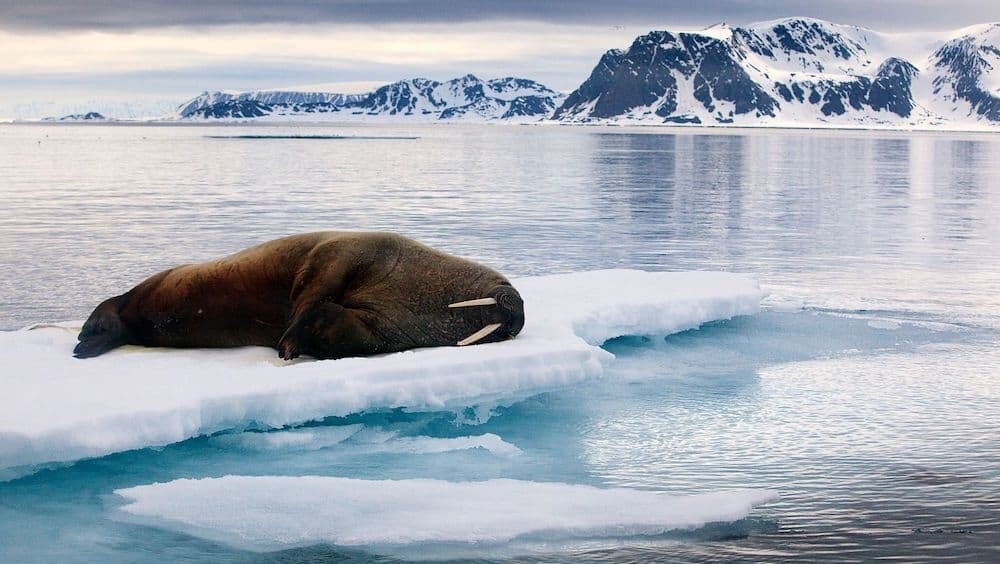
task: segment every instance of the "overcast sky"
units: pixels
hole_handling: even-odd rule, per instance
[[[486,78],[513,75],[536,79],[556,89],[571,90],[586,78],[600,54],[612,47],[626,47],[636,36],[654,29],[693,30],[723,21],[736,25],[788,16],[809,16],[886,31],[951,29],[1000,19],[1000,0],[961,0],[769,1],[537,0],[416,1],[412,0],[326,1],[99,0],[95,1],[0,0],[0,117],[39,117],[55,112],[103,108],[109,111],[131,102],[135,113],[155,112],[170,107],[203,90],[316,86],[344,91],[364,91],[378,84],[415,76],[444,79],[471,72]]]

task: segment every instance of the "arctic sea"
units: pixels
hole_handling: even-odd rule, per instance
[[[346,125],[256,126],[0,125],[0,330],[85,317],[95,305],[165,267],[213,258],[278,236],[321,229],[393,230],[517,277],[613,268],[659,271],[722,270],[753,275],[768,295],[758,313],[675,334],[623,336],[603,344],[616,357],[602,378],[512,399],[491,412],[378,410],[315,421],[303,429],[235,431],[55,466],[0,483],[0,562],[242,562],[389,561],[417,559],[560,562],[729,561],[1000,560],[1000,138],[993,134],[452,125]],[[115,490],[185,478],[228,476],[336,476],[369,480],[433,479],[491,484],[552,482],[689,495],[748,488],[774,490],[780,495],[740,520],[685,531],[595,539],[534,536],[509,543],[408,543],[405,523],[383,535],[397,539],[382,547],[313,545],[276,550],[123,517]],[[278,531],[308,525],[308,516],[259,514]],[[427,521],[465,520],[491,526],[486,515],[427,515]],[[346,514],[353,524],[379,516]]]

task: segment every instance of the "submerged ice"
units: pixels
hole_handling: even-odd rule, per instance
[[[82,361],[70,357],[76,334],[73,326],[0,333],[0,348],[12,362],[0,379],[5,394],[0,399],[0,473],[9,477],[29,473],[34,465],[70,461],[143,447],[169,444],[196,436],[255,424],[276,427],[372,409],[404,407],[414,409],[458,407],[541,391],[600,376],[613,356],[597,345],[621,335],[666,334],[692,328],[709,321],[756,313],[762,296],[756,281],[745,275],[715,272],[655,273],[620,269],[518,279],[514,281],[524,297],[528,322],[516,340],[472,347],[423,349],[378,357],[287,363],[277,360],[273,350],[259,348],[220,350],[169,350],[128,347],[96,359]]]
[[[521,449],[492,433],[455,437],[398,436],[398,432],[367,429],[362,423],[340,426],[309,427],[271,432],[249,432],[219,435],[211,438],[211,443],[216,446],[254,452],[283,451],[313,451],[337,446],[343,451],[362,453],[395,453],[428,454],[480,448],[496,455],[516,455],[521,453]]]

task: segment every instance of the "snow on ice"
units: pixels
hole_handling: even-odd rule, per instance
[[[622,269],[514,279],[525,301],[527,322],[521,335],[512,341],[461,348],[450,347],[415,350],[377,357],[319,361],[303,359],[289,363],[279,360],[273,350],[259,347],[235,349],[174,350],[125,347],[95,359],[79,360],[71,356],[79,324],[0,333],[0,348],[6,359],[0,384],[0,480],[30,473],[35,465],[70,461],[144,447],[165,445],[197,436],[254,424],[278,427],[376,408],[443,409],[458,408],[565,385],[600,376],[613,355],[598,347],[606,340],[622,335],[665,334],[693,328],[709,321],[756,313],[762,294],[755,280],[746,275],[714,272],[654,273]]]

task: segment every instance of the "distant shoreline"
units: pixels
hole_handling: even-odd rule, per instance
[[[976,128],[922,127],[883,127],[861,126],[855,127],[839,125],[824,126],[815,124],[801,125],[788,124],[772,125],[619,123],[581,123],[548,121],[530,122],[508,122],[486,121],[479,122],[401,121],[273,121],[269,120],[259,121],[250,120],[230,121],[222,120],[214,122],[200,121],[132,120],[73,121],[16,120],[0,122],[0,126],[23,126],[62,127],[68,126],[97,127],[105,126],[120,127],[307,127],[411,127],[415,126],[454,127],[476,127],[480,126],[511,127],[521,126],[618,129],[641,129],[653,133],[658,131],[671,132],[748,131],[811,131],[920,133],[1000,134],[1000,126]]]

